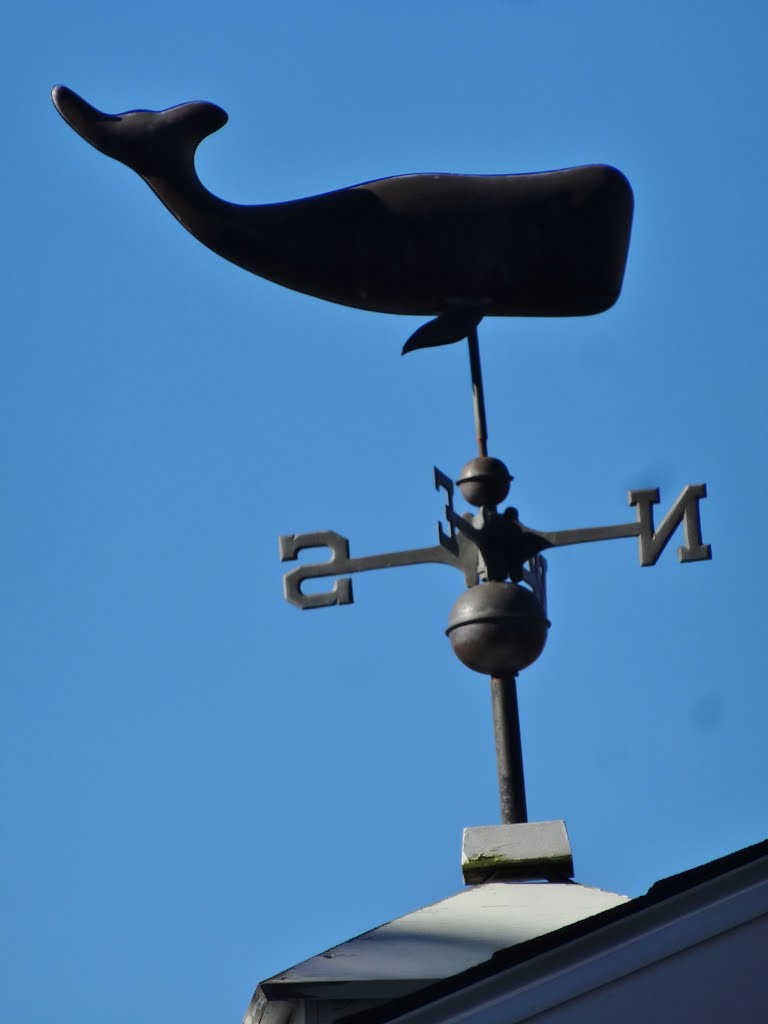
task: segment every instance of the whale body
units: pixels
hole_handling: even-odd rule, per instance
[[[113,116],[99,111],[65,86],[54,87],[52,101],[66,122],[95,148],[134,169],[183,226],[203,244],[242,268],[286,287],[336,303],[377,312],[454,318],[460,329],[483,316],[579,316],[600,313],[614,304],[620,294],[629,243],[633,206],[632,190],[623,174],[612,166],[596,164],[540,173],[502,175],[410,174],[380,179],[315,196],[275,204],[241,205],[224,201],[206,190],[196,174],[194,158],[198,143],[227,123],[227,113],[211,102],[191,102],[160,111],[132,111]]]

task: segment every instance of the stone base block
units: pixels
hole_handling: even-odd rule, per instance
[[[462,870],[466,884],[482,883],[490,879],[543,880],[564,880],[573,876],[573,860],[564,820],[465,828],[463,833]]]

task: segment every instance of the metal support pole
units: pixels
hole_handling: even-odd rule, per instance
[[[503,823],[517,823],[528,822],[516,682],[516,676],[491,679],[491,690],[501,815]]]
[[[477,328],[473,327],[468,334],[469,355],[473,396],[475,427],[478,445],[479,455],[487,457],[487,431],[484,395]]]

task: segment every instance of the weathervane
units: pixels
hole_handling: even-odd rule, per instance
[[[195,172],[194,155],[199,142],[226,123],[227,114],[211,102],[186,103],[163,111],[133,111],[113,116],[97,110],[66,87],[56,86],[52,95],[56,108],[69,125],[96,148],[135,170],[181,223],[201,242],[235,264],[286,287],[334,302],[370,311],[431,317],[407,341],[404,352],[467,340],[478,451],[455,480],[462,497],[478,512],[456,512],[452,479],[435,468],[435,486],[445,494],[445,523],[438,523],[438,543],[431,547],[352,558],[348,539],[330,530],[281,536],[280,560],[293,562],[304,550],[327,549],[331,558],[315,564],[303,563],[284,576],[285,598],[302,610],[353,602],[351,574],[405,565],[439,563],[459,569],[468,587],[451,608],[446,632],[456,656],[469,668],[490,676],[502,819],[506,823],[527,822],[527,815],[516,689],[517,674],[540,657],[547,639],[545,551],[561,546],[628,537],[638,538],[641,566],[653,566],[681,523],[685,542],[678,550],[681,562],[709,560],[712,551],[702,540],[699,503],[706,495],[705,484],[687,485],[660,524],[654,525],[654,506],[661,500],[658,489],[629,491],[629,505],[636,509],[636,520],[616,525],[545,532],[523,525],[515,508],[498,509],[507,497],[512,477],[503,462],[488,455],[486,419],[477,327],[484,316],[579,316],[600,313],[616,303],[623,281],[633,210],[632,191],[625,177],[612,166],[590,165],[543,173],[510,175],[411,174],[373,181],[321,195],[284,203],[244,206],[225,202],[206,190]],[[304,594],[304,581],[333,577],[329,590]]]
[[[476,429],[480,454],[465,464],[456,482],[465,501],[480,512],[459,514],[454,507],[454,484],[448,476],[435,467],[435,486],[446,493],[445,526],[438,522],[438,543],[431,547],[352,558],[348,539],[331,530],[281,536],[279,543],[281,561],[293,561],[305,550],[323,547],[331,553],[330,559],[314,564],[302,564],[284,576],[284,597],[301,610],[353,602],[351,573],[415,564],[440,563],[455,567],[463,574],[467,588],[450,610],[446,632],[458,660],[471,669],[490,676],[502,822],[519,823],[528,821],[516,687],[516,676],[542,654],[548,634],[545,550],[568,545],[631,537],[638,538],[640,566],[654,566],[678,527],[683,525],[684,543],[677,549],[680,562],[710,560],[712,548],[702,540],[699,501],[707,496],[705,484],[688,484],[657,527],[653,507],[661,501],[658,489],[629,490],[627,503],[636,509],[636,521],[607,526],[549,531],[534,530],[521,523],[517,508],[497,509],[507,496],[512,478],[503,461],[488,456],[482,380],[476,329],[468,337]],[[306,595],[301,589],[305,580],[335,577],[331,589]]]

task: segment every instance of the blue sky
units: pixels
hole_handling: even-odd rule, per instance
[[[365,4],[338,2],[169,3],[122,8],[95,2],[10,8],[4,15],[6,180],[3,197],[5,295],[0,416],[0,665],[3,712],[3,1020],[40,1021],[239,1020],[258,980],[370,927],[458,890],[461,828],[498,821],[488,684],[455,661],[442,631],[462,578],[439,565],[358,576],[354,606],[302,613],[282,602],[278,534],[332,528],[350,538],[353,556],[433,543],[442,501],[432,488],[433,464],[454,476],[474,451],[465,347],[398,355],[418,320],[345,309],[281,289],[228,264],[188,237],[134,174],[84,145],[55,114],[47,93],[62,81],[108,112],[209,98],[229,111],[230,123],[202,145],[197,165],[208,188],[233,202],[273,202],[411,170],[515,174],[601,161],[619,166],[635,189],[635,220],[623,295],[612,311],[586,320],[486,320],[481,328],[491,449],[515,474],[511,498],[527,523],[546,530],[631,521],[626,489],[660,486],[663,512],[689,481],[709,484],[701,516],[714,561],[680,567],[671,545],[655,568],[639,568],[633,540],[553,552],[549,560],[550,639],[543,657],[519,682],[530,817],[567,820],[579,881],[637,895],[658,878],[765,838],[767,765],[764,518],[768,490],[762,462],[766,431],[765,262],[767,153],[764,128],[766,5],[755,2],[551,0]]]

